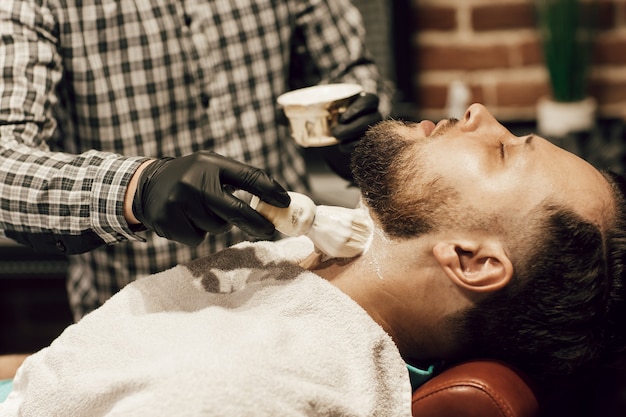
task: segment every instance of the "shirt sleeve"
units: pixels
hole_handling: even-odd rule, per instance
[[[57,102],[55,91],[64,74],[57,39],[58,28],[52,13],[44,7],[31,2],[12,0],[3,0],[0,4],[0,68],[2,72],[0,79],[0,234],[45,251],[50,249],[67,253],[84,252],[97,246],[127,240],[140,240],[129,227],[123,216],[123,201],[127,185],[133,173],[146,158],[127,158],[116,154],[94,151],[76,155],[51,151],[48,144],[56,130],[56,121],[53,116],[53,109]]]
[[[362,85],[366,92],[377,94],[380,99],[379,109],[384,118],[390,114],[393,89],[391,83],[382,77],[371,55],[365,45],[365,30],[361,14],[356,7],[346,0],[312,0],[304,2],[296,2],[298,9],[296,16],[296,33],[299,33],[302,44],[297,46],[301,64],[308,71],[309,75],[315,74],[319,83],[350,82]]]

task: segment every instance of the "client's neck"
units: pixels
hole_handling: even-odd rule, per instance
[[[372,259],[366,255],[348,259],[344,258],[324,260],[322,254],[314,253],[300,263],[302,267],[315,273],[328,281],[349,296],[365,310],[392,338],[402,353],[402,346],[411,342],[405,341],[404,331],[397,329],[403,327],[395,325],[396,318],[405,315],[396,305],[397,299],[392,295],[380,287],[382,277],[377,275],[377,269],[372,267]]]
[[[441,292],[436,289],[447,283],[439,278],[438,271],[426,254],[428,245],[403,241],[399,243],[374,239],[372,246],[365,254],[355,258],[323,260],[323,255],[314,253],[301,263],[303,267],[312,271],[328,281],[350,297],[357,303],[391,336],[405,360],[410,361],[415,360],[419,361],[450,356],[454,350],[441,326],[442,320],[446,313],[446,288]]]

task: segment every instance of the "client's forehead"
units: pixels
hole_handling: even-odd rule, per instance
[[[588,162],[564,150],[560,149],[571,161],[565,165],[568,169],[558,173],[557,192],[560,198],[566,201],[571,208],[583,217],[598,225],[605,231],[608,222],[612,221],[616,212],[615,199],[611,185],[602,173]],[[559,167],[555,166],[553,170]]]

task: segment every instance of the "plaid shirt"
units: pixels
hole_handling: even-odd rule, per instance
[[[39,249],[75,250],[104,244],[86,253],[70,256],[68,291],[76,319],[95,308],[130,281],[223,248],[245,237],[240,231],[210,236],[199,247],[191,248],[160,238],[150,232],[132,232],[123,216],[123,198],[131,175],[146,157],[180,156],[205,148],[264,169],[288,189],[306,193],[307,185],[304,160],[285,127],[277,125],[276,96],[292,88],[318,83],[355,82],[381,97],[381,112],[387,113],[390,100],[385,84],[364,49],[360,13],[345,0],[2,0],[0,4],[0,229],[1,233]]]

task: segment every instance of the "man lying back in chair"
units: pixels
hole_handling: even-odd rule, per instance
[[[369,250],[355,259],[321,259],[304,239],[276,242],[243,243],[222,252],[137,281],[62,334],[51,346],[28,358],[16,375],[14,391],[0,408],[0,415],[225,415],[332,415],[369,416],[410,415],[410,387],[405,362],[419,364],[479,357],[498,358],[517,365],[538,380],[566,374],[593,363],[623,346],[622,283],[626,231],[623,196],[615,177],[603,174],[577,157],[536,136],[515,137],[479,105],[471,105],[461,121],[406,123],[388,120],[372,128],[354,153],[353,172],[376,227]]]

